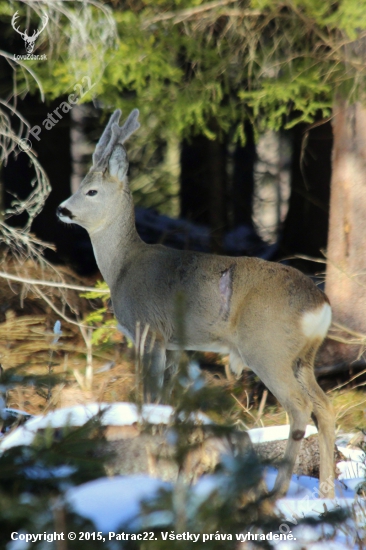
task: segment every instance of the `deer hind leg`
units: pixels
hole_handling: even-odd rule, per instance
[[[305,434],[307,424],[309,422],[312,409],[311,401],[299,386],[294,376],[286,378],[288,380],[283,380],[280,386],[275,383],[267,382],[267,387],[275,396],[285,409],[288,415],[290,423],[290,431],[283,460],[280,466],[276,480],[274,490],[285,496],[289,486],[293,472],[296,460],[300,450],[302,440]]]
[[[320,469],[319,494],[321,497],[334,498],[334,473],[335,475],[334,460],[335,430],[335,419],[333,407],[328,398],[318,384],[315,377],[313,368],[314,360],[318,345],[314,345],[301,358],[297,369],[299,382],[308,394],[311,400],[313,409],[312,418],[318,430],[320,458]]]
[[[286,448],[283,462],[280,466],[274,489],[281,494],[286,494],[291,478],[293,470],[300,448],[302,440],[305,434],[306,427],[310,419],[312,408],[311,401],[307,393],[303,389],[296,378],[292,366],[288,359],[272,356],[271,361],[261,347],[257,346],[257,352],[255,355],[247,353],[248,364],[285,409],[288,414],[290,422],[290,433]]]
[[[276,479],[274,490],[282,494],[286,494],[294,468],[296,460],[300,450],[302,440],[305,434],[306,427],[310,419],[311,409],[311,402],[297,389],[295,390],[293,384],[288,384],[287,388],[288,396],[282,395],[277,391],[277,396],[275,391],[272,392],[284,407],[289,416],[290,426],[290,432],[286,447],[283,463],[280,465],[278,475]]]

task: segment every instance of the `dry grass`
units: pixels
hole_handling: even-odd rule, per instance
[[[335,411],[337,431],[346,433],[355,432],[366,427],[366,397],[365,393],[353,389],[349,389],[340,392],[336,392],[329,395]],[[286,413],[280,404],[267,406],[260,418],[262,426],[273,426],[287,424],[288,418]],[[246,407],[242,404],[243,421],[247,428],[258,427],[257,416],[257,410],[252,407]]]
[[[83,385],[87,363],[90,359],[90,342],[86,341],[82,321],[83,317],[101,305],[96,302],[92,303],[79,296],[80,291],[71,290],[60,285],[55,287],[29,285],[0,278],[0,302],[2,306],[0,313],[0,362],[7,381],[7,374],[16,374],[20,383],[12,384],[7,393],[7,405],[36,414],[52,408],[91,401],[115,401],[128,400],[134,379],[131,369],[132,362],[128,358],[127,347],[122,336],[116,332],[111,346],[92,347],[92,363],[95,374],[90,380],[88,385]],[[94,280],[81,280],[67,269],[48,272],[44,267],[30,261],[23,264],[23,273],[19,273],[20,265],[13,265],[10,260],[4,268],[5,272],[17,273],[37,281],[58,279],[70,285],[94,286]],[[55,387],[50,398],[49,391],[48,376],[50,372],[62,378],[62,382]],[[56,321],[61,321],[62,335],[56,339],[53,330]],[[98,374],[97,370],[112,361],[114,367]],[[35,377],[34,383],[28,380],[22,384],[20,377]],[[43,376],[41,385],[36,381],[37,376]],[[67,323],[64,318],[71,318],[74,323]]]
[[[113,345],[106,349],[93,346],[93,375],[90,387],[84,383],[88,349],[77,325],[62,323],[62,336],[57,343],[53,343],[54,335],[52,329],[55,322],[59,318],[53,308],[39,296],[29,291],[25,294],[22,285],[0,280],[0,302],[6,305],[0,324],[0,361],[4,370],[16,367],[19,375],[47,375],[51,365],[53,374],[62,375],[63,381],[53,389],[51,399],[47,399],[46,387],[41,388],[34,385],[18,385],[7,392],[7,405],[36,414],[52,408],[96,401],[114,402],[130,400],[134,390],[135,378],[132,356],[121,335],[116,334]],[[268,397],[262,386],[249,375],[238,381],[232,376],[227,376],[227,368],[209,353],[205,358],[213,367],[205,371],[208,384],[219,385],[232,394],[233,406],[228,418],[222,421],[233,421],[245,429],[260,426],[282,425],[288,422],[287,414],[279,404],[273,404],[273,398]],[[366,395],[359,390],[341,388],[328,392],[335,409],[338,429],[345,432],[352,432],[365,425],[365,415]],[[47,289],[48,300],[64,311],[66,300],[74,304],[77,312],[84,314],[92,310],[92,305],[80,297],[78,292],[68,291],[67,297],[57,289]],[[65,278],[69,277],[74,284],[91,285],[93,281],[77,280],[76,275],[65,273]],[[37,273],[34,263],[31,270],[28,265],[28,274],[37,279],[44,279],[44,272]],[[98,373],[99,369],[108,362],[114,362],[114,367]]]
[[[336,422],[337,424],[343,432],[354,432],[361,428],[364,428],[366,424],[366,394],[357,390],[351,389],[347,390],[336,392],[331,396],[333,405],[336,413]]]
[[[44,316],[31,316],[15,317],[12,313],[5,323],[0,324],[0,351],[2,364],[5,369],[17,366],[19,374],[46,375],[50,364],[50,349],[54,349],[52,360],[52,373],[61,376],[65,380],[53,389],[51,401],[45,398],[45,389],[34,386],[18,386],[8,392],[7,406],[23,409],[35,415],[49,409],[90,402],[106,402],[127,401],[131,399],[135,382],[134,365],[131,353],[122,345],[123,337],[114,347],[104,352],[94,347],[93,364],[94,373],[91,388],[83,387],[74,371],[78,371],[82,380],[85,371],[87,350],[81,337],[66,331],[56,346],[51,344],[53,333],[47,330]],[[230,417],[239,425],[247,429],[254,427],[280,425],[288,423],[288,418],[283,408],[278,404],[263,405],[265,395],[263,391],[256,406],[251,398],[250,388],[244,387],[242,380],[227,380],[223,367],[221,374],[206,372],[207,383],[221,386],[232,394],[233,406]],[[344,389],[329,393],[335,409],[338,429],[345,432],[353,432],[365,425],[366,395],[358,390]],[[116,364],[104,372],[97,373],[100,368],[112,361]]]
[[[106,372],[94,374],[91,389],[79,386],[74,374],[74,369],[82,373],[85,369],[86,359],[77,353],[67,355],[67,362],[63,359],[60,353],[60,363],[53,365],[53,374],[62,375],[62,382],[53,387],[51,398],[47,400],[47,393],[48,387],[47,383],[34,385],[27,385],[18,384],[7,392],[7,406],[24,410],[32,414],[39,414],[51,409],[93,402],[104,402],[129,401],[135,378],[132,362],[127,362],[121,359],[111,369]],[[35,364],[26,368],[26,374],[41,375],[47,374],[44,365]],[[94,366],[96,372],[107,362],[95,359]]]
[[[225,376],[225,368],[222,366],[221,373],[217,371],[217,363],[214,364],[215,372],[206,372],[207,383],[220,385],[231,393],[233,401],[232,419],[245,429],[249,429],[264,426],[264,427],[288,424],[289,420],[284,408],[272,397],[267,399],[266,391],[260,383],[259,388],[250,375],[246,375],[246,380],[241,379],[237,380],[231,375],[228,380]],[[366,393],[362,391],[364,384],[358,388],[357,378],[364,373],[360,373],[351,378],[354,382],[354,388],[347,388],[347,383],[342,384],[340,389],[336,388],[327,392],[328,396],[332,403],[335,411],[337,432],[355,432],[366,426]]]

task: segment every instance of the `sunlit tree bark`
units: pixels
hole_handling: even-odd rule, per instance
[[[366,333],[366,106],[360,103],[348,104],[345,100],[337,99],[334,106],[333,130],[334,139],[329,234],[327,256],[328,254],[326,286],[326,291],[331,301],[333,309],[334,320],[356,331]]]

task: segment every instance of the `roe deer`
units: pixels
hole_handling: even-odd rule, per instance
[[[135,227],[133,199],[127,183],[128,160],[123,144],[140,125],[137,120],[139,113],[135,108],[121,128],[118,123],[122,111],[114,111],[94,152],[92,166],[77,192],[59,206],[57,213],[62,221],[83,226],[89,233],[98,266],[111,291],[112,303],[121,331],[135,342],[136,323],[149,327],[142,359],[145,377],[144,398],[153,401],[161,395],[165,369],[176,364],[181,341],[176,327],[175,308],[177,296],[184,295],[185,309],[185,349],[230,354],[230,367],[238,376],[246,366],[252,369],[284,407],[290,419],[290,434],[286,449],[284,464],[280,469],[275,486],[282,493],[286,492],[306,426],[311,416],[319,429],[320,463],[320,483],[328,482],[327,497],[333,496],[335,426],[332,406],[316,381],[314,373],[315,354],[326,335],[331,321],[331,309],[326,295],[306,276],[294,268],[250,257],[228,257],[171,249],[161,245],[146,245],[138,235]]]

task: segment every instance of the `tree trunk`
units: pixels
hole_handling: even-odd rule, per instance
[[[326,248],[328,228],[329,204],[331,172],[332,130],[330,123],[326,122],[309,130],[306,144],[304,140],[305,133],[308,127],[304,124],[299,125],[294,128],[292,135],[293,146],[291,166],[291,193],[288,213],[284,224],[281,248],[282,256],[301,254],[316,257],[321,257],[321,249]],[[301,269],[319,271],[319,264],[296,260],[295,265]]]
[[[181,216],[207,226],[211,229],[211,247],[213,251],[220,252],[223,232],[227,229],[227,204],[226,181],[226,145],[217,139],[211,140],[200,134],[189,141],[183,141],[181,153],[181,189],[180,194]]]
[[[233,227],[244,225],[248,225],[253,227],[254,170],[256,158],[256,150],[253,127],[248,121],[245,126],[246,142],[244,146],[236,145],[233,157],[234,165],[232,187],[232,199]]]
[[[337,99],[334,108],[333,126],[334,140],[330,216],[327,259],[326,292],[331,302],[333,310],[333,320],[353,330],[366,334],[366,259],[365,246],[366,224],[366,108],[361,103],[349,104],[344,100]]]

